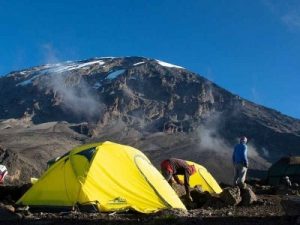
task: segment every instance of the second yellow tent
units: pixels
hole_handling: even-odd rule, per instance
[[[196,163],[190,161],[186,161],[188,164],[193,165],[196,167],[196,173],[191,176],[190,175],[189,183],[191,187],[195,187],[197,185],[201,186],[201,187],[203,191],[207,191],[212,194],[218,194],[222,192],[222,189],[214,178],[209,172],[206,168]],[[178,176],[180,180],[184,181],[183,177],[184,176]]]

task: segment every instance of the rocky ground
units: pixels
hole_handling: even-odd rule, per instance
[[[300,224],[300,203],[299,190],[286,190],[283,192],[271,187],[257,185],[250,187],[250,192],[236,187],[225,187],[223,193],[218,196],[212,196],[206,193],[201,193],[196,188],[192,192],[194,203],[185,202],[186,206],[191,209],[187,211],[171,210],[166,210],[151,214],[142,214],[134,212],[110,213],[88,212],[83,212],[78,210],[59,212],[52,212],[40,210],[34,210],[28,207],[19,207],[14,204],[17,199],[31,186],[29,185],[24,185],[20,186],[0,186],[0,224],[19,224],[42,225],[59,224],[63,225],[76,224],[103,224],[111,225],[120,224],[129,225],[133,224],[154,225],[183,224],[191,225],[194,224],[226,224],[230,225],[239,224],[261,224],[265,225],[282,224]],[[180,197],[181,193],[181,187],[177,186],[175,189]],[[245,195],[245,193],[251,193],[251,190],[255,191],[250,195]]]

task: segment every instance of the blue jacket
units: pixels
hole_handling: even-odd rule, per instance
[[[234,147],[234,150],[232,158],[234,164],[242,164],[246,166],[247,167],[248,167],[248,163],[247,150],[247,145],[242,143],[238,144]]]

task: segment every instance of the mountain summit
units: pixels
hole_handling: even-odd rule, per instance
[[[157,60],[140,57],[126,57],[120,58],[105,57],[79,61],[48,64],[10,73],[0,79],[0,149],[0,160],[11,163],[12,180],[24,181],[30,176],[39,174],[48,160],[62,154],[75,145],[94,141],[111,140],[134,146],[145,152],[157,164],[165,157],[179,157],[199,162],[207,166],[219,180],[230,182],[232,147],[240,136],[245,135],[250,139],[249,145],[250,167],[260,170],[265,169],[279,157],[290,154],[299,154],[300,138],[300,120],[286,116],[274,110],[255,104],[229,92],[201,76],[178,66]],[[25,166],[29,172],[24,172]]]

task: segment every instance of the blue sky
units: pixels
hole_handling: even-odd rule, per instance
[[[182,66],[207,78],[224,88],[247,99],[300,119],[300,0],[257,0],[251,1],[229,0],[190,0],[110,0],[106,1],[51,0],[46,1],[36,0],[0,0],[0,75],[5,75],[11,71],[51,62],[84,59],[105,56],[141,56],[158,59]]]

